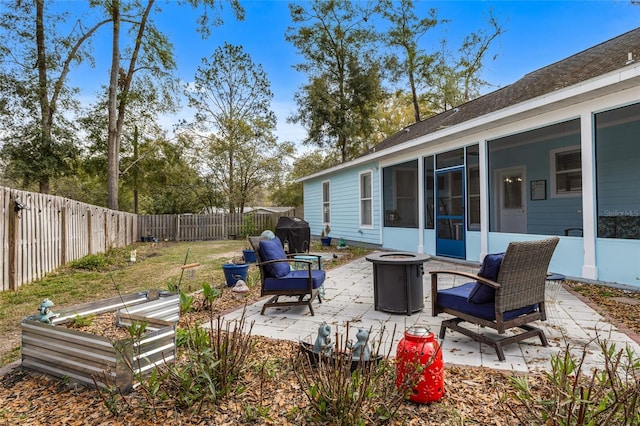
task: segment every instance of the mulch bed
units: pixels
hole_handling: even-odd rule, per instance
[[[265,364],[277,366],[274,376],[265,377],[260,368],[250,368],[241,383],[246,389],[243,393],[225,399],[197,415],[179,411],[171,407],[150,407],[143,393],[137,391],[120,397],[122,411],[117,417],[110,413],[98,392],[90,388],[66,386],[63,381],[42,376],[33,376],[17,368],[0,379],[0,421],[7,424],[124,425],[134,424],[139,425],[173,424],[192,425],[280,424],[285,425],[318,424],[308,419],[307,402],[290,367],[299,349],[295,343],[255,336],[257,349],[247,361],[256,367]],[[445,396],[436,403],[421,405],[406,401],[400,408],[398,420],[390,424],[420,425],[435,424],[485,424],[514,425],[519,423],[502,399],[510,390],[506,374],[483,368],[447,367],[445,374]],[[268,419],[252,414],[258,406],[269,406]]]
[[[119,415],[112,414],[96,389],[69,386],[63,381],[29,373],[17,367],[0,378],[0,424],[127,425],[147,425],[166,424],[197,425],[278,424],[285,425],[318,424],[309,420],[308,402],[291,368],[291,363],[298,353],[297,343],[254,336],[257,348],[247,360],[252,366],[275,365],[273,374],[266,377],[261,367],[250,368],[241,380],[245,390],[240,394],[226,398],[197,414],[182,412],[170,406],[150,406],[143,393],[138,391],[121,397]],[[398,419],[390,424],[417,425],[446,424],[472,424],[515,425],[521,423],[511,411],[514,407],[509,396],[513,391],[506,373],[484,368],[457,366],[447,366],[445,370],[445,395],[439,402],[423,405],[406,402],[400,407]],[[636,333],[640,333],[640,304],[629,303],[630,299],[640,300],[640,294],[598,286],[567,282],[566,287],[590,300],[610,319]],[[194,311],[181,317],[179,326],[185,328],[201,323],[243,305],[260,299],[259,288],[255,286],[240,299],[227,288],[221,288],[222,294],[211,306],[207,306],[200,292],[194,295]],[[530,377],[536,386],[535,392],[542,392],[547,380],[542,373],[533,373]],[[266,414],[256,415],[258,407],[269,407]]]

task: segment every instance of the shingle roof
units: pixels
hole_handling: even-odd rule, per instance
[[[624,67],[627,63],[629,52],[636,62],[640,61],[640,27],[557,62],[532,72],[510,85],[463,104],[455,108],[436,115],[414,124],[396,133],[371,149],[369,153],[380,151],[451,126],[459,124],[525,101],[559,90]]]

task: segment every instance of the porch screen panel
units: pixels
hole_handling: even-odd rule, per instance
[[[488,164],[487,176],[489,180],[488,189],[489,225],[491,232],[521,233],[563,236],[568,232],[574,232],[573,236],[580,236],[583,229],[582,208],[581,131],[580,118],[567,121],[488,141]],[[469,190],[469,216],[473,215],[471,194],[473,190],[473,180],[471,175],[468,182]],[[469,225],[471,230],[471,216]]]
[[[424,158],[424,172],[425,176],[424,189],[424,198],[425,206],[424,210],[425,214],[425,229],[434,229],[434,156],[428,156]]]
[[[480,187],[479,164],[479,146],[477,144],[466,148],[466,153],[467,192],[467,207],[468,211],[467,218],[469,230],[478,231],[480,230]]]
[[[597,237],[602,238],[627,239],[640,239],[640,181],[637,177],[640,163],[640,103],[601,113],[595,115],[596,157],[597,223]]]
[[[418,173],[417,160],[383,168],[383,194],[384,216],[384,227],[390,227],[418,228],[418,206],[417,202],[418,196]]]

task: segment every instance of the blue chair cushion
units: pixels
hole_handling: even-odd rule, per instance
[[[485,256],[478,275],[493,281],[497,281],[501,263],[504,257],[504,253],[498,253],[496,254],[489,254]],[[476,282],[469,295],[468,299],[470,303],[475,303],[480,304],[493,302],[495,298],[495,289],[479,282]]]
[[[286,259],[287,257],[285,253],[281,242],[279,238],[275,237],[276,238],[265,240],[260,240],[259,242],[260,256],[262,261],[266,261],[282,259]],[[271,277],[280,278],[288,275],[291,270],[289,263],[285,261],[286,262],[277,262],[265,266],[266,271]]]
[[[459,286],[438,291],[438,296],[437,300],[439,306],[452,309],[489,320],[495,320],[495,307],[494,303],[485,303],[481,304],[468,302],[469,297],[474,287],[478,283],[474,282],[470,282]],[[526,307],[504,312],[504,319],[509,320],[528,313],[533,312],[539,307],[535,304]]]
[[[274,277],[265,278],[264,287],[267,290],[277,291],[282,290],[304,290],[308,289],[309,277],[308,270],[291,270],[286,276],[279,278],[272,278]],[[323,283],[325,279],[325,270],[312,270],[312,281],[314,289],[319,288]]]

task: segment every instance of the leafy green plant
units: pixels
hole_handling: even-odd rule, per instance
[[[107,267],[110,263],[104,254],[91,254],[84,257],[69,263],[69,267],[73,269],[81,269],[85,270],[96,271],[101,270]]]
[[[218,289],[213,287],[207,283],[203,283],[203,291],[204,301],[203,303],[205,307],[210,307],[213,302],[219,297],[220,297],[221,293]]]
[[[92,325],[95,319],[95,315],[91,315],[83,316],[76,314],[74,317],[70,318],[69,323],[70,327],[75,328],[80,328],[87,327]]]
[[[256,235],[257,233],[257,227],[254,220],[254,214],[248,214],[250,215],[245,215],[243,219],[243,226],[242,231],[244,236],[248,238],[250,236]]]
[[[245,409],[246,413],[245,417],[245,421],[250,422],[256,422],[260,417],[273,423],[273,419],[269,415],[270,410],[270,406],[260,404],[256,405],[248,404]]]
[[[630,348],[617,349],[615,345],[601,340],[600,345],[603,361],[600,368],[594,368],[590,373],[584,363],[588,350],[585,345],[580,358],[572,354],[568,345],[561,354],[551,356],[551,371],[544,374],[547,381],[542,397],[533,397],[532,386],[527,376],[518,376],[509,378],[515,391],[511,396],[516,404],[508,404],[509,409],[520,419],[522,424],[553,425],[640,425],[640,360]]]
[[[188,294],[184,292],[180,292],[180,313],[183,314],[190,312],[191,312],[195,309],[194,306],[194,300],[195,300],[194,296]]]
[[[210,345],[209,334],[207,330],[199,326],[197,326],[188,329],[178,328],[176,332],[176,345],[189,351],[201,351],[206,349]]]
[[[245,317],[244,312],[240,320],[223,324],[221,317],[211,318],[209,330],[199,326],[180,332],[177,338],[182,349],[184,362],[177,364],[158,366],[158,373],[146,379],[140,377],[141,387],[149,401],[149,406],[154,407],[161,401],[165,407],[169,402],[178,408],[191,410],[198,414],[202,408],[214,403],[226,395],[244,392],[239,379],[250,366],[246,361],[253,349],[250,333],[252,326],[245,333]],[[252,412],[264,417],[268,412],[262,407],[258,407]]]

